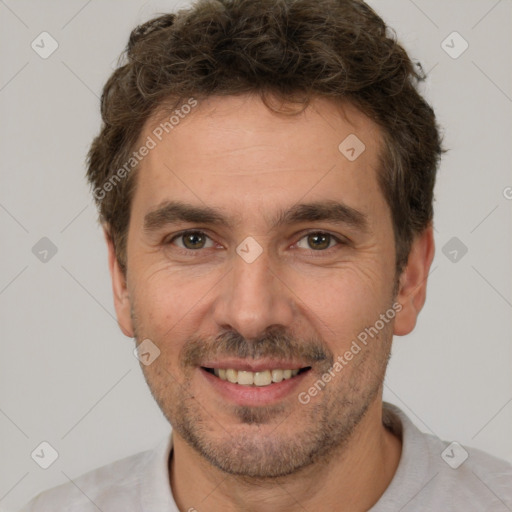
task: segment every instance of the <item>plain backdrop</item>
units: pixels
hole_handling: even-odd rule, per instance
[[[100,130],[99,95],[135,24],[188,3],[99,0],[45,1],[0,1],[0,160],[1,172],[0,205],[1,247],[0,284],[1,349],[0,364],[0,509],[15,510],[38,492],[114,460],[154,446],[170,428],[150,395],[133,352],[133,341],[122,335],[115,320],[107,262],[107,255],[92,199],[84,178],[84,158],[92,138]],[[370,3],[396,31],[411,56],[430,74],[422,90],[435,109],[445,133],[445,144],[450,150],[442,162],[436,187],[435,220],[437,250],[429,282],[427,303],[411,336],[396,338],[385,389],[385,399],[399,405],[421,429],[512,461],[512,314],[511,273],[512,176],[511,172],[512,98],[512,3],[508,0],[406,0],[374,1]],[[45,440],[60,456],[46,471],[30,455]],[[54,44],[44,31],[59,44],[57,50],[44,60],[30,45],[45,38],[45,52]],[[44,262],[37,256],[43,236],[53,243]]]

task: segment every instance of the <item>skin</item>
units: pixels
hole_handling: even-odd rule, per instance
[[[378,154],[382,138],[378,126],[351,105],[336,105],[329,100],[317,98],[300,115],[284,116],[270,112],[257,96],[248,95],[235,97],[212,97],[203,101],[144,158],[138,170],[127,241],[127,274],[123,276],[106,230],[115,306],[119,324],[124,334],[140,341],[148,338],[160,349],[160,356],[142,370],[155,399],[173,426],[173,454],[170,464],[170,485],[180,510],[270,511],[315,510],[367,511],[385,491],[398,467],[402,442],[382,425],[382,384],[393,336],[411,332],[425,300],[427,275],[435,252],[431,225],[415,238],[395,296],[395,244],[390,210],[377,184]],[[234,332],[249,359],[273,360],[279,348],[290,357],[311,367],[292,392],[271,405],[243,407],[226,398],[205,378],[198,362],[240,355],[225,340]],[[340,201],[366,216],[367,230],[344,223],[309,220],[272,227],[272,217],[298,203]],[[144,231],[144,217],[165,200],[218,208],[232,223],[231,227],[178,221],[151,232]],[[366,327],[371,326],[395,303],[402,309],[307,405],[299,402],[297,393],[308,390]],[[352,163],[339,152],[338,145],[352,132],[367,146],[364,152]],[[250,235],[263,250],[257,259],[249,264],[236,253],[237,246]],[[177,234],[186,229],[197,229],[207,235],[201,248],[188,248]],[[346,243],[327,238],[327,248],[306,235],[326,232]],[[154,117],[145,127],[140,140],[145,141],[160,120]],[[306,348],[314,348],[326,357],[311,362]],[[266,335],[277,332],[280,342]]]

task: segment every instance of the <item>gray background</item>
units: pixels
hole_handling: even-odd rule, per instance
[[[2,448],[0,479],[0,509],[14,510],[42,489],[67,481],[90,469],[155,445],[168,431],[168,425],[150,395],[132,351],[134,342],[122,335],[115,319],[104,243],[84,175],[84,155],[99,126],[99,95],[116,59],[124,47],[131,28],[158,13],[172,10],[178,2],[104,1],[9,1],[0,1],[0,133],[1,155],[0,222],[1,232],[0,299],[1,330],[0,385],[0,437]],[[508,0],[453,1],[398,0],[370,2],[394,29],[413,58],[418,59],[431,74],[423,89],[445,129],[445,144],[451,151],[445,156],[438,178],[435,209],[437,250],[429,285],[427,303],[414,334],[395,340],[394,353],[386,382],[385,398],[403,408],[421,429],[512,461],[511,225],[512,219],[511,131],[512,82],[510,69],[512,42],[512,2]],[[60,453],[57,461],[44,471],[30,456],[43,440],[48,442]],[[45,60],[30,47],[43,30],[51,34],[60,47]],[[441,43],[455,30],[468,42],[469,48],[456,59],[447,54]],[[32,249],[45,236],[58,250],[41,261]],[[462,39],[447,39],[452,54],[462,49]]]

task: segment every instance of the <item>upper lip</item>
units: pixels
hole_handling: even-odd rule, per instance
[[[226,359],[215,361],[207,361],[201,364],[202,367],[224,369],[234,369],[240,371],[245,371],[258,372],[275,369],[299,369],[311,366],[310,365],[295,361],[285,360],[265,359],[251,360],[234,358],[230,359]]]

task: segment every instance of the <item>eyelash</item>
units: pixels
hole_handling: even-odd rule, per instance
[[[294,245],[298,244],[303,239],[311,235],[326,235],[330,237],[330,241],[336,241],[335,245],[326,249],[319,250],[309,249],[303,249],[315,255],[319,255],[329,253],[334,249],[339,248],[339,246],[345,246],[349,244],[349,242],[338,237],[331,233],[324,231],[313,231],[315,230],[304,233]],[[198,234],[207,238],[212,241],[214,240],[203,231],[194,229],[192,230],[185,230],[178,233],[163,244],[166,245],[171,245],[176,240],[190,234]],[[196,252],[198,257],[204,248],[196,249],[189,249],[181,247],[177,247],[175,248],[184,254],[189,255]]]

